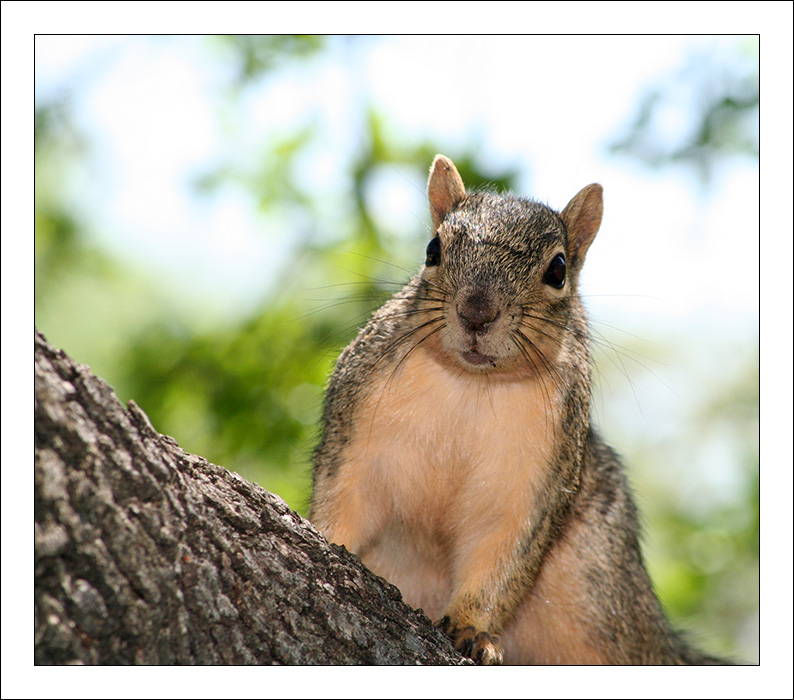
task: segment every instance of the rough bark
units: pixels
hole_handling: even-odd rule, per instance
[[[39,664],[467,664],[425,616],[404,604],[397,589],[365,569],[357,558],[338,546],[328,544],[310,523],[289,509],[283,500],[227,470],[181,450],[173,439],[158,433],[134,401],[124,408],[106,383],[35,334],[35,662]]]

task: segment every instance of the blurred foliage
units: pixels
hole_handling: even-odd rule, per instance
[[[236,79],[235,84],[239,87],[244,87],[252,81],[288,62],[296,59],[310,56],[321,50],[325,42],[323,36],[301,35],[274,35],[266,37],[259,35],[223,35],[208,38],[209,42],[221,48],[225,54],[236,64]]]
[[[719,654],[740,659],[757,645],[759,593],[759,530],[760,518],[758,441],[759,367],[757,354],[745,358],[734,376],[723,378],[718,387],[706,387],[698,404],[685,407],[676,425],[676,444],[672,447],[662,435],[655,445],[639,445],[628,435],[611,433],[610,438],[619,440],[631,478],[642,486],[638,499],[645,531],[643,541],[646,561],[660,599],[678,627],[692,636],[694,642]],[[737,498],[704,497],[696,480],[682,495],[681,481],[692,480],[694,458],[714,460],[725,477],[738,481]],[[735,642],[739,637],[747,641],[740,651]]]
[[[384,168],[423,186],[435,146],[415,139],[407,145],[394,138],[388,118],[366,105],[361,129],[340,181],[345,182],[349,205],[337,236],[328,238],[323,207],[295,176],[294,164],[319,141],[317,122],[297,125],[292,132],[271,138],[257,158],[257,169],[245,172],[233,162],[218,164],[195,181],[196,192],[207,194],[228,185],[254,193],[261,214],[284,210],[294,214],[296,244],[282,277],[275,281],[260,308],[244,320],[197,330],[180,316],[160,279],[134,266],[120,262],[92,244],[90,214],[74,212],[64,187],[91,146],[90,137],[77,133],[70,119],[69,97],[35,107],[36,200],[35,301],[37,328],[112,384],[122,400],[134,398],[150,416],[156,429],[176,437],[183,448],[228,467],[281,496],[305,515],[310,486],[309,459],[321,410],[323,385],[341,348],[351,339],[368,314],[406,281],[423,259],[427,225],[417,221],[414,249],[395,265],[393,240],[382,230],[369,192]],[[662,599],[678,623],[707,631],[725,653],[737,653],[735,638],[757,606],[758,508],[758,459],[752,436],[741,443],[747,483],[742,502],[705,515],[680,508],[669,484],[650,482],[653,530],[664,534],[653,542],[650,563]],[[654,116],[666,94],[664,85],[654,90],[640,105],[638,118],[615,150],[652,165],[679,160],[707,172],[713,159],[731,150],[753,153],[753,147],[731,129],[744,112],[757,108],[757,77],[739,90],[731,80],[711,86],[711,77],[692,72],[693,89],[705,95],[699,129],[690,141],[662,151],[653,131]],[[236,66],[223,110],[234,110],[236,100],[271,71],[322,53],[326,40],[316,37],[237,37],[208,37],[207,45]],[[730,396],[712,397],[692,419],[693,427],[719,423],[757,425],[757,376],[748,375]],[[512,189],[518,172],[488,173],[474,145],[450,154],[468,186]],[[747,580],[748,598],[737,602],[736,572]],[[300,295],[313,289],[322,302],[309,309]]]
[[[703,182],[708,181],[718,161],[737,154],[757,159],[759,154],[759,66],[758,37],[747,37],[730,61],[714,60],[711,55],[697,54],[675,74],[649,89],[640,100],[634,120],[623,137],[615,141],[610,148],[613,153],[632,156],[652,168],[680,163],[694,167]],[[680,123],[679,115],[690,113],[698,115],[691,125]]]

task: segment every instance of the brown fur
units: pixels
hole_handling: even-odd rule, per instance
[[[589,416],[590,364],[586,315],[578,295],[578,274],[602,219],[602,187],[586,186],[559,214],[538,203],[508,195],[467,193],[451,160],[436,156],[427,187],[435,233],[424,269],[374,316],[340,357],[327,391],[322,438],[315,453],[311,518],[330,540],[348,546],[369,568],[397,585],[408,603],[423,608],[467,655],[482,663],[703,663],[716,661],[690,650],[670,630],[652,590],[640,556],[634,506],[617,457],[591,429]]]

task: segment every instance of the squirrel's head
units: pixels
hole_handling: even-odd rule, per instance
[[[602,187],[596,183],[583,188],[559,214],[543,204],[516,195],[466,191],[460,176],[452,161],[438,154],[431,167],[428,188],[434,235],[427,247],[425,265],[420,274],[425,309],[439,322],[429,344],[446,361],[472,372],[552,372],[557,357],[572,342],[582,343],[584,313],[577,293],[578,279],[586,253],[599,228],[602,216]]]

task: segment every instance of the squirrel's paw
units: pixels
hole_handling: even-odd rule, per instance
[[[453,623],[448,615],[435,624],[451,639],[456,650],[479,664],[486,665],[497,665],[503,662],[503,650],[499,638],[483,631],[478,631],[472,626],[459,626]]]

